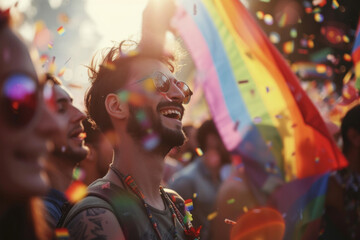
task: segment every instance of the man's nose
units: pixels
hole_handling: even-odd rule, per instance
[[[172,80],[170,86],[170,87],[167,93],[166,94],[169,99],[176,102],[183,103],[185,96],[181,89],[177,86],[176,81],[177,80]]]

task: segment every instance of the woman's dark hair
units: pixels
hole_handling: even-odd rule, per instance
[[[113,128],[111,121],[105,107],[105,102],[106,96],[110,93],[114,93],[125,85],[129,79],[131,66],[136,61],[140,59],[153,58],[150,56],[142,55],[140,51],[138,54],[131,55],[128,50],[131,48],[135,48],[139,45],[133,41],[126,40],[121,42],[118,46],[110,48],[99,64],[97,62],[94,56],[88,69],[89,78],[92,84],[85,94],[84,101],[88,114],[93,122],[95,122],[96,126],[104,132],[114,129]],[[158,59],[168,66],[170,71],[174,73],[175,67],[174,56],[162,56]]]

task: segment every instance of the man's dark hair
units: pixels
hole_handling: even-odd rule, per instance
[[[102,133],[101,132],[101,131],[94,126],[92,124],[88,117],[82,121],[82,124],[84,128],[84,132],[86,133],[85,144],[90,144],[97,145],[97,143],[98,143]]]
[[[221,138],[213,121],[214,120],[207,120],[203,122],[203,123],[199,128],[197,134],[197,140],[200,148],[204,151],[206,151],[207,146],[206,142],[207,136],[211,134],[216,135],[220,140]]]
[[[343,143],[343,151],[345,154],[348,150],[350,142],[347,136],[347,133],[349,129],[353,129],[357,131],[360,135],[360,105],[357,105],[351,109],[347,112],[345,116],[342,120],[341,127],[341,132]]]
[[[133,55],[125,53],[130,48],[136,47],[138,44],[133,41],[123,41],[117,46],[111,48],[99,64],[98,65],[94,56],[88,69],[89,77],[91,82],[91,86],[86,92],[84,100],[88,115],[90,116],[91,120],[95,122],[99,129],[105,132],[114,128],[105,107],[105,102],[106,96],[110,93],[116,93],[116,91],[125,86],[130,77],[130,66],[135,62],[141,59],[153,58],[152,56],[147,56],[140,53]],[[174,72],[175,69],[174,56],[162,56],[158,58],[155,58],[161,61],[168,66],[170,71]]]

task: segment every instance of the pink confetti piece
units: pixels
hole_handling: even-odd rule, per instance
[[[104,183],[101,187],[101,189],[110,189],[110,182],[106,182],[108,183]]]

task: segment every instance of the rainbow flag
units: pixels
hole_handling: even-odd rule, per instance
[[[241,155],[247,172],[254,184],[260,189],[270,194],[279,186],[286,186],[294,181],[324,174],[347,165],[347,162],[335,144],[325,125],[324,121],[315,107],[300,85],[298,80],[282,56],[269,40],[243,5],[237,0],[180,0],[180,5],[174,20],[173,25],[182,38],[192,56],[193,60],[198,72],[196,81],[202,86],[206,98],[213,118],[225,144],[229,150]],[[320,191],[318,195],[309,197],[316,198],[325,193]]]
[[[354,45],[352,51],[352,57],[354,65],[355,72],[356,78],[356,88],[359,89],[360,89],[360,17],[359,19],[357,29],[355,36],[355,38]]]

